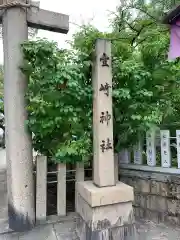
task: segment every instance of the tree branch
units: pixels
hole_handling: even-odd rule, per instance
[[[149,26],[155,23],[153,22],[150,23],[146,25],[142,25],[141,29],[139,31],[136,35],[132,40],[131,45],[133,45],[136,40],[140,35],[144,28]]]
[[[159,22],[160,23],[159,19],[157,19],[148,12],[141,8],[133,5],[126,8],[129,9],[134,9],[138,10],[142,12],[148,16],[156,22]]]

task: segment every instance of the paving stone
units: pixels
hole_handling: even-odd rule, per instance
[[[66,222],[54,224],[54,229],[57,235],[61,234],[70,233],[68,232],[73,232],[75,229],[75,221],[71,222],[72,221],[68,221]]]
[[[18,233],[10,234],[0,235],[0,240],[78,240],[78,239],[75,233],[75,222],[73,221],[64,221],[64,222],[53,224],[46,225],[42,225],[29,232],[25,233],[17,234]],[[136,223],[137,227],[138,235],[138,240],[180,240],[180,228],[169,226],[162,224],[157,224],[153,222],[143,220]]]
[[[8,219],[7,218],[5,219],[0,219],[0,234],[9,232],[9,228]]]
[[[78,240],[78,238],[75,233],[65,233],[67,234],[63,234],[57,235],[57,240]]]
[[[1,206],[0,204],[0,223],[2,219],[3,220],[6,219],[7,221],[8,217],[8,207],[6,206]],[[0,227],[1,229],[1,225]]]
[[[47,225],[45,226],[41,226],[32,230],[33,231],[26,232],[28,233],[19,234],[19,236],[18,240],[55,240],[57,239],[54,231],[52,225]]]
[[[19,237],[17,233],[13,233],[15,234],[12,233],[10,234],[6,234],[0,235],[0,240],[19,240]]]
[[[66,222],[54,224],[54,229],[56,233],[57,239],[60,240],[76,240],[77,238],[77,237],[75,233],[75,221],[68,221]]]
[[[179,228],[175,228],[167,226],[162,224],[158,224],[158,225],[152,222],[148,221],[147,222],[143,221],[145,222],[140,222],[137,224],[139,239],[137,240],[180,240],[180,230]]]
[[[146,209],[145,212],[145,216],[143,216],[147,219],[150,219],[154,221],[155,223],[159,223],[159,219],[158,214],[156,211],[152,211],[148,209]],[[141,219],[143,219],[142,217]]]

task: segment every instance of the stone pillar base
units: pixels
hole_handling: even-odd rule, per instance
[[[134,196],[133,192],[133,188],[123,183],[118,182],[116,186],[110,187],[105,187],[101,188],[97,187],[91,181],[87,181],[83,182],[76,182],[76,194],[77,199],[76,206],[77,212],[81,217],[77,220],[76,229],[77,234],[80,240],[137,240],[136,234],[135,221],[133,212],[132,203]]]

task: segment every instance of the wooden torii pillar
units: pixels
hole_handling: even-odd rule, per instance
[[[28,26],[34,28],[46,30],[61,33],[67,33],[69,29],[69,16],[41,9],[34,7],[35,3],[25,0],[0,0],[0,21],[3,25],[4,64],[4,97],[5,113],[6,135],[7,176],[8,188],[8,207],[9,227],[16,231],[24,231],[33,228],[35,221],[35,210],[34,189],[33,176],[32,153],[31,138],[25,126],[25,122],[27,118],[26,104],[24,97],[27,85],[27,80],[19,68],[23,62],[23,56],[19,45],[24,41],[28,39]]]

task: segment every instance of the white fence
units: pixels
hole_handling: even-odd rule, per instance
[[[84,163],[76,163],[76,165],[75,169],[71,170],[65,169],[67,168],[66,164],[57,164],[57,168],[56,171],[52,171],[48,172],[47,165],[47,158],[43,156],[36,156],[36,161],[35,159],[36,166],[36,170],[35,174],[36,178],[36,221],[38,222],[45,221],[47,218],[47,195],[48,193],[47,188],[48,184],[54,184],[57,188],[56,187],[57,195],[57,202],[56,206],[57,210],[57,216],[60,217],[65,216],[67,212],[67,203],[66,201],[67,197],[67,193],[66,189],[68,182],[77,182],[86,180],[90,180],[92,177],[92,172],[91,174],[92,169],[90,168],[85,169],[84,167]],[[119,168],[118,163],[118,155],[116,154],[114,159],[115,163],[115,180],[118,181],[118,172]],[[49,181],[48,178],[49,175],[57,176],[58,177],[53,180]],[[75,210],[76,208],[76,190],[74,196],[74,199],[69,200],[75,203]],[[85,177],[85,173],[86,171],[87,175]],[[89,175],[88,171],[90,171]]]
[[[36,156],[36,208],[36,221],[45,221],[47,217],[47,185],[50,184],[55,184],[57,187],[57,216],[61,217],[66,215],[66,209],[67,205],[66,200],[66,186],[68,179],[67,181],[67,172],[74,172],[75,174],[75,179],[68,180],[70,181],[84,181],[84,164],[82,163],[77,163],[76,166],[76,170],[66,171],[66,164],[57,164],[57,170],[55,171],[47,172],[47,158],[43,156]],[[47,178],[48,174],[57,176],[57,180],[49,182]]]
[[[157,172],[161,172],[171,174],[180,174],[180,130],[176,130],[176,136],[170,136],[170,130],[161,130],[157,137],[156,131],[150,131],[146,133],[145,141],[141,138],[135,147],[131,150],[125,149],[118,154],[115,155],[115,171],[116,181],[118,181],[118,170],[121,171],[121,169],[127,169]],[[70,181],[85,181],[85,171],[83,163],[76,163],[76,169],[67,171],[66,164],[57,164],[57,170],[48,173],[47,166],[47,161],[46,157],[42,156],[36,156],[36,217],[37,221],[46,220],[47,214],[47,184],[55,183],[57,187],[57,216],[65,216],[66,212],[67,204],[66,199],[67,175],[69,172],[73,172],[73,177]],[[57,176],[55,181],[48,182],[47,176],[52,174]],[[76,198],[71,200],[76,202]]]
[[[180,174],[180,130],[176,130],[176,136],[170,136],[170,130],[160,130],[158,136],[156,130],[152,130],[146,133],[145,142],[141,138],[138,142],[136,146],[134,146],[133,150],[126,149],[122,150],[119,154],[119,158],[120,168],[126,168],[131,169],[142,170],[162,172],[175,173]]]

